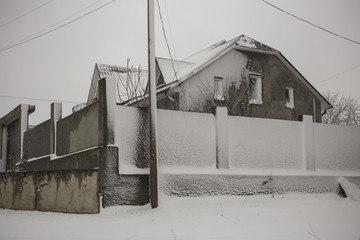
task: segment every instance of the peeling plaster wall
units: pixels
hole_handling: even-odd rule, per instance
[[[37,172],[15,173],[0,173],[0,208],[5,208],[19,210],[29,210],[50,211],[72,213],[98,213],[100,210],[99,205],[98,174],[96,170],[80,171],[59,171]]]
[[[313,99],[315,98],[316,111],[315,115],[316,122],[321,122],[321,111],[320,102],[302,82],[297,77],[293,72],[280,61],[277,56],[244,51],[243,53],[248,57],[250,63],[249,66],[249,71],[262,73],[263,105],[250,105],[250,116],[264,118],[268,118],[290,120],[298,120],[300,115],[313,115],[314,111],[313,106]],[[294,90],[294,109],[287,108],[285,105],[285,87],[292,87]]]
[[[324,124],[314,124],[315,157],[316,169],[323,170],[334,170],[355,171],[360,175],[360,128],[358,127],[341,126]]]
[[[302,160],[302,143],[301,122],[279,120],[241,117],[235,117],[229,116],[229,133],[230,163],[231,167],[244,169],[248,168],[269,169],[302,169],[303,165]]]

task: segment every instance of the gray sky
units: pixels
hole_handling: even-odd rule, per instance
[[[321,92],[331,90],[360,99],[360,45],[336,37],[291,17],[271,7],[260,0],[159,0],[169,43],[174,59],[182,59],[193,53],[224,39],[228,40],[243,34],[281,51],[284,56]],[[140,64],[147,69],[147,32],[146,0],[117,0],[109,5],[69,25],[30,42],[0,53],[0,96],[9,96],[70,101],[64,103],[64,114],[68,114],[74,102],[85,102],[86,100],[95,63],[101,63],[117,65],[125,65],[129,56],[133,65]],[[46,28],[99,0],[54,0],[43,7],[7,25],[3,24],[28,11],[47,2],[49,0],[0,0],[0,49],[14,43]],[[273,4],[287,11],[336,33],[360,42],[360,1],[356,0],[268,0]],[[36,104],[37,110],[31,118],[31,123],[38,123],[49,118],[50,102],[0,97],[0,117],[21,103]],[[156,5],[156,56],[169,58],[168,52],[161,29],[161,24]],[[87,11],[110,1],[103,0]],[[357,66],[354,70],[346,71]]]

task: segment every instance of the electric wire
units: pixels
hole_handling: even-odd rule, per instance
[[[76,21],[81,19],[86,16],[90,15],[90,14],[95,12],[116,1],[117,0],[111,0],[111,1],[104,4],[98,7],[93,10],[82,15],[70,21],[59,26],[55,28],[38,35],[13,45],[6,47],[0,49],[0,52],[4,52],[5,51],[13,48],[26,43],[30,41],[34,40],[45,35],[55,31],[68,25]]]
[[[78,104],[82,102],[73,101],[61,100],[50,99],[38,98],[26,97],[10,96],[4,95],[0,95],[1,98],[5,98],[20,99],[34,100],[39,101],[52,102],[56,102],[71,103]]]
[[[336,74],[322,80],[318,82],[314,83],[315,84],[317,85],[332,79],[347,72],[348,72],[360,67],[360,63],[359,65],[353,67],[349,69],[348,69]]]
[[[175,58],[177,58],[175,47],[174,40],[173,42],[173,37],[171,28],[170,19],[168,14],[167,3],[166,5],[166,0],[164,0],[165,9],[168,22],[169,29],[171,41],[172,42],[174,54]]]
[[[288,12],[268,2],[264,0],[262,0],[263,2],[280,11],[297,19],[306,23],[322,30],[337,37],[338,37],[356,44],[359,44],[360,46],[360,42],[356,41],[338,34],[326,29],[322,27],[312,23],[306,20]]]
[[[21,15],[14,18],[13,19],[6,22],[2,24],[0,24],[0,28],[4,27],[27,15],[48,4],[56,0],[51,0],[49,1],[48,1],[37,7],[33,8],[33,9],[26,12],[22,14]]]
[[[28,36],[23,39],[16,42],[12,44],[8,45],[2,48],[7,48],[11,46],[15,45],[21,42],[25,41],[30,38],[32,38],[32,37],[42,33],[63,22],[73,17],[86,10],[104,0],[99,0],[95,2],[82,9],[71,15],[67,17],[44,29]]]
[[[176,80],[178,81],[178,79],[174,64],[173,58],[171,52],[171,51],[167,38],[164,26],[163,18],[162,17],[160,5],[158,1],[159,0],[156,0],[158,6],[160,21],[161,19],[162,30],[163,34],[167,47],[171,61],[173,70],[175,75]]]

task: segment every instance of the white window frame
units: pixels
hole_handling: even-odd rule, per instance
[[[294,109],[294,92],[292,87],[286,87],[285,90],[285,105],[287,108]]]
[[[262,78],[260,74],[251,74],[249,77],[249,103],[252,104],[256,104],[261,105],[262,103]]]
[[[214,77],[214,99],[217,100],[223,101],[225,100],[224,96],[223,87],[223,78],[221,77]]]

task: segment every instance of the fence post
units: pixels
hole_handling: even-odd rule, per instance
[[[229,167],[229,142],[228,137],[229,139],[228,132],[228,118],[227,107],[216,107],[215,115],[216,121],[216,164],[217,168],[222,169],[228,169]]]
[[[51,111],[50,130],[50,154],[56,154],[56,137],[57,133],[56,122],[62,118],[62,104],[60,103],[52,103],[51,106]]]
[[[20,160],[24,159],[23,158],[24,134],[28,129],[28,118],[30,107],[28,104],[21,104],[20,122]]]
[[[110,145],[115,143],[115,120],[116,98],[116,83],[114,78],[104,78],[99,80],[99,135],[99,145],[104,146]]]
[[[314,138],[314,134],[313,117],[310,115],[303,115],[302,118],[302,149],[303,155],[302,157],[305,170],[310,171],[315,171],[315,153]]]

